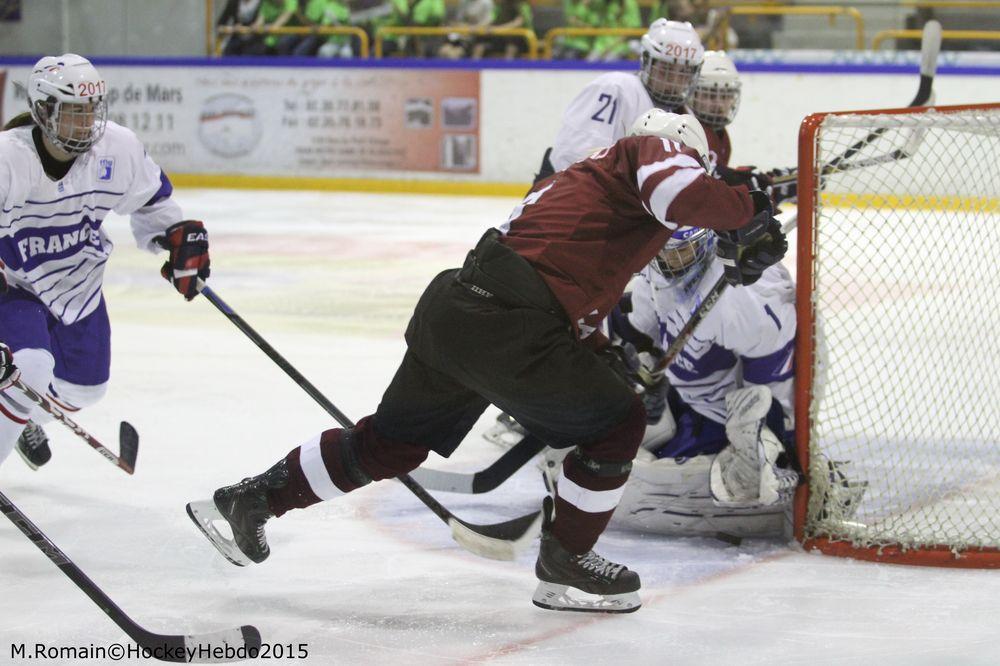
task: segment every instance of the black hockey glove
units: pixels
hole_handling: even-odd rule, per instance
[[[161,269],[161,275],[173,284],[176,289],[188,300],[193,299],[199,292],[197,284],[198,279],[207,280],[210,274],[210,264],[208,234],[201,221],[187,220],[176,223],[166,230],[165,236],[157,239],[158,244],[169,251],[170,256]]]
[[[642,392],[642,383],[638,371],[640,364],[637,352],[633,344],[627,343],[623,345],[612,344],[601,349],[597,354],[609,367],[613,371],[638,393]]]
[[[758,171],[755,166],[746,166],[734,168],[719,166],[715,168],[717,175],[727,184],[733,186],[744,185],[751,190],[758,190],[767,191],[771,184],[771,179],[766,173]]]
[[[771,178],[771,194],[776,206],[785,200],[797,198],[797,169],[789,168],[777,168],[766,173]]]
[[[11,386],[20,376],[20,372],[13,361],[13,354],[10,348],[5,344],[0,341],[0,391],[4,390]]]
[[[734,231],[718,232],[717,254],[722,260],[726,280],[731,286],[750,285],[756,282],[766,268],[780,261],[787,251],[787,240],[781,230],[781,224],[773,217],[770,205],[763,205],[767,195],[762,192],[751,192],[757,212],[748,224]]]

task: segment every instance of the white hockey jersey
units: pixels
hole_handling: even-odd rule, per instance
[[[33,125],[0,132],[0,255],[9,284],[33,294],[64,324],[71,324],[91,313],[99,304],[105,265],[114,246],[102,226],[108,211],[131,216],[131,227],[139,248],[157,252],[153,239],[182,218],[181,208],[170,198],[172,188],[168,179],[147,154],[133,131],[109,121],[103,137],[86,153],[77,157],[66,176],[56,182],[45,174],[31,134]]]
[[[768,268],[754,285],[743,287],[728,287],[700,324],[675,360],[667,369],[667,379],[687,404],[698,413],[719,423],[726,422],[725,397],[731,390],[752,384],[768,386],[785,411],[788,427],[792,420],[793,357],[796,328],[795,287],[786,268],[778,264]],[[694,291],[687,297],[682,289],[670,286],[664,277],[649,265],[633,280],[632,311],[628,316],[630,324],[665,349],[675,338],[702,300],[723,273],[720,259],[714,258]]]
[[[656,106],[636,73],[610,72],[598,77],[588,84],[567,107],[550,156],[550,161],[556,172],[561,171],[598,150],[611,145],[627,135],[633,123],[643,114]],[[709,142],[710,166],[713,171],[717,165],[728,165],[730,146],[728,134],[723,130],[719,132],[706,127],[706,135]]]

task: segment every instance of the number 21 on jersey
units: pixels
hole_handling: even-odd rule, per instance
[[[598,99],[598,103],[601,107],[591,117],[591,119],[602,123],[612,124],[616,115],[618,103],[617,99],[613,96],[606,93],[601,93]]]

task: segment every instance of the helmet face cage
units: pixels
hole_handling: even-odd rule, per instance
[[[642,54],[642,68],[640,72],[640,78],[654,102],[669,108],[676,108],[685,104],[695,84],[700,65],[683,62],[670,62],[656,58],[647,53]]]
[[[71,155],[78,155],[87,151],[103,136],[107,121],[106,83],[89,61],[75,54],[64,54],[63,56],[42,58],[35,66],[28,80],[28,91],[31,115],[47,139],[57,147]]]
[[[740,81],[721,83],[699,81],[694,88],[689,104],[695,116],[705,124],[714,129],[720,129],[730,124],[735,119],[739,106],[741,96]]]
[[[672,284],[679,284],[687,290],[699,280],[714,254],[716,242],[716,234],[708,229],[692,227],[683,227],[674,233],[654,259],[653,267]]]

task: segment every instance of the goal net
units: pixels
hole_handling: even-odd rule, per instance
[[[860,558],[930,565],[1000,566],[1000,104],[812,115],[802,123],[799,151],[798,335],[796,379],[796,442],[808,481],[796,497],[796,534],[808,548]]]

